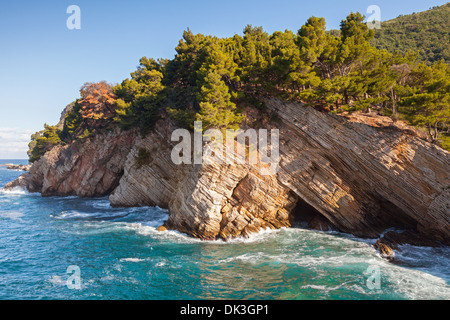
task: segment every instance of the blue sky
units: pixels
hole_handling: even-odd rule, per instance
[[[381,20],[389,20],[401,14],[423,11],[448,1],[428,0],[347,0],[343,1],[319,0],[314,1],[290,0],[239,0],[216,1],[196,0],[182,1],[178,0],[154,1],[133,0],[121,1],[50,0],[32,1],[16,0],[1,3],[0,10],[0,158],[25,158],[30,134],[42,129],[44,123],[56,124],[63,108],[79,96],[79,89],[84,82],[105,80],[112,83],[119,83],[135,69],[141,56],[173,58],[174,50],[184,30],[189,27],[194,33],[210,34],[222,37],[240,34],[246,25],[262,26],[268,32],[287,29],[298,30],[311,15],[325,17],[329,29],[338,28],[340,21],[350,13],[358,11],[365,14],[368,6],[375,4],[381,8]],[[68,5],[79,5],[81,12],[81,30],[70,30],[65,26],[70,14],[66,13]]]

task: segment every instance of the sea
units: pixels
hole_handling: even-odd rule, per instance
[[[158,207],[112,208],[107,198],[46,197],[20,189],[0,192],[0,300],[197,300],[201,299],[268,300],[450,300],[450,247],[435,248],[404,245],[396,255],[394,262],[386,261],[373,247],[374,240],[360,239],[348,234],[293,228],[263,231],[248,238],[228,241],[201,241],[175,231],[159,232],[155,229],[168,219],[168,212]],[[0,188],[23,173],[0,167]],[[26,160],[0,160],[0,164],[10,163],[25,164]]]

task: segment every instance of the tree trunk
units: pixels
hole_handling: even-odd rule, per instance
[[[434,141],[436,142],[438,138],[438,124],[439,120],[436,120],[434,124]]]
[[[433,142],[433,136],[431,130],[431,123],[429,123],[428,126],[428,134],[430,138],[431,142]]]
[[[437,142],[438,131],[437,130],[438,121],[434,121],[436,122],[432,125],[430,122],[428,125],[428,134],[430,138],[432,144]]]
[[[392,114],[395,118],[397,116],[398,112],[396,103],[396,99],[393,87],[391,90],[392,109]]]

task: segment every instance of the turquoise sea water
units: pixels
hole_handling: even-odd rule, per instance
[[[160,233],[155,230],[168,216],[167,212],[158,208],[111,208],[106,198],[89,199],[52,197],[43,199],[39,194],[31,194],[19,189],[9,192],[0,192],[0,299],[302,299],[450,299],[450,248],[429,248],[404,246],[393,264],[381,258],[371,246],[373,242],[338,233],[324,233],[294,228],[260,232],[248,239],[237,239],[227,243],[220,241],[203,242],[173,231]],[[0,188],[21,174],[0,166]],[[69,266],[77,266],[80,271],[80,289],[72,289],[68,271]],[[0,160],[0,163],[26,163],[18,160]]]

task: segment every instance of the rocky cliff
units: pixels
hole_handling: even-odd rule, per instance
[[[132,131],[124,132],[117,129],[106,134],[100,134],[82,141],[76,141],[70,144],[56,146],[48,152],[39,160],[33,164],[29,172],[24,174],[14,181],[6,185],[4,189],[11,189],[15,187],[23,187],[32,192],[40,192],[44,196],[70,196],[91,197],[108,195],[116,188],[123,173],[125,160],[134,143],[136,134]]]
[[[425,141],[413,129],[392,123],[391,119],[370,114],[348,115],[335,115],[304,107],[297,103],[284,103],[276,99],[266,100],[267,109],[278,114],[277,123],[263,122],[263,127],[280,129],[280,160],[278,173],[271,175],[261,174],[265,164],[251,165],[247,163],[236,165],[216,162],[206,156],[202,165],[175,165],[171,160],[171,152],[175,144],[170,138],[174,127],[167,119],[158,122],[153,132],[142,138],[131,132],[114,132],[92,138],[85,142],[50,150],[28,173],[6,187],[23,186],[46,195],[70,195],[89,196],[109,194],[112,206],[158,206],[169,209],[170,215],[163,228],[178,230],[202,239],[228,238],[247,235],[262,229],[286,227],[299,223],[318,229],[334,229],[361,237],[377,238],[383,234],[386,244],[410,242],[429,245],[450,244],[450,154],[438,147]],[[252,126],[252,116],[246,126]]]
[[[449,243],[450,173],[450,153],[425,141],[412,129],[395,124],[388,118],[373,115],[343,116],[321,113],[312,108],[305,108],[295,103],[283,103],[277,100],[268,100],[266,106],[279,114],[280,122],[271,125],[265,124],[266,128],[275,127],[280,128],[280,167],[278,173],[272,176],[260,175],[258,166],[218,164],[205,158],[202,166],[176,166],[171,163],[169,150],[173,147],[168,132],[157,126],[155,133],[137,141],[125,164],[125,173],[119,186],[110,197],[111,203],[116,206],[157,205],[169,209],[170,217],[165,226],[202,238],[226,238],[249,234],[264,228],[277,228],[291,225],[295,221],[307,223],[309,227],[320,229],[335,229],[362,237],[378,238],[384,231],[392,228],[400,232],[408,231],[408,239],[414,234],[425,243]],[[154,157],[146,166],[137,168],[134,160],[139,147],[151,151]]]

